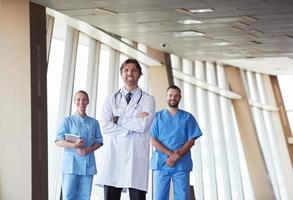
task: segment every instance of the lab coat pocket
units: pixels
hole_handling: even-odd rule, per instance
[[[144,158],[148,157],[149,153],[149,141],[145,136],[144,134],[136,134],[133,141],[134,148],[134,152],[137,158],[139,158],[146,159]]]
[[[131,153],[131,146],[129,142],[128,138],[124,138],[123,137],[119,138],[119,148],[118,150],[120,151],[118,151],[121,156],[124,160],[128,160],[131,156],[130,151]]]

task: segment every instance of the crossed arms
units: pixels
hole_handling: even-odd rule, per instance
[[[101,127],[103,131],[103,133],[108,135],[124,137],[131,133],[144,133],[151,125],[155,111],[155,103],[154,98],[149,96],[150,97],[144,97],[147,98],[142,105],[142,107],[141,111],[137,116],[133,115],[130,117],[125,118],[123,115],[118,117],[120,118],[118,119],[114,119],[113,116],[113,107],[115,104],[111,100],[110,98],[106,99],[106,100],[103,107],[101,121]],[[130,111],[133,113],[134,109]]]

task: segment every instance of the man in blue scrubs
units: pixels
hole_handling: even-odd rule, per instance
[[[174,191],[174,200],[189,200],[190,195],[189,192],[189,174],[192,169],[192,162],[190,149],[194,144],[196,139],[200,137],[202,133],[194,117],[189,113],[178,108],[179,103],[181,99],[181,90],[176,86],[170,86],[167,90],[167,97],[166,97],[168,108],[160,111],[156,113],[155,121],[153,123],[151,134],[152,138],[151,139],[152,144],[155,148],[152,157],[151,167],[154,172],[154,200],[169,200],[170,182],[172,179]]]

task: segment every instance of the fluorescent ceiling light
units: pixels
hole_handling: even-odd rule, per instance
[[[183,8],[177,8],[176,11],[182,13],[183,13],[190,16],[194,16],[194,14],[199,13],[214,12],[214,9],[213,8],[203,9],[191,9],[191,10]]]
[[[212,8],[209,8],[205,9],[195,9],[189,10],[190,12],[195,13],[203,13],[210,12],[214,12],[214,9]]]
[[[190,30],[192,31],[181,31],[171,32],[171,35],[175,37],[191,37],[204,36],[205,34],[200,32],[194,31]]]
[[[187,20],[180,20],[176,22],[187,25],[192,24],[201,24],[202,22],[198,20],[189,19]]]
[[[236,57],[242,55],[238,53],[231,53],[225,52],[223,53],[222,54],[222,55],[230,57]]]
[[[213,43],[213,45],[218,46],[223,46],[232,45],[232,43],[224,42],[220,42],[216,43]]]

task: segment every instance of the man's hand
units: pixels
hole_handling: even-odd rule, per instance
[[[177,162],[181,157],[180,153],[179,155],[179,150],[178,150],[171,152],[172,153],[168,156],[175,162]]]
[[[166,165],[171,168],[175,165],[175,161],[170,157],[168,157],[166,161]]]
[[[138,114],[138,117],[144,118],[150,115],[149,114],[148,112],[142,112]]]
[[[112,116],[110,120],[112,122],[116,124],[118,123],[119,116]]]
[[[168,167],[172,168],[175,164],[181,157],[181,154],[178,152],[181,150],[177,150],[175,151],[170,153],[168,159],[167,157],[166,163]]]

